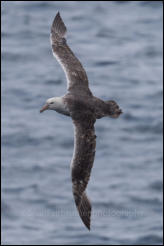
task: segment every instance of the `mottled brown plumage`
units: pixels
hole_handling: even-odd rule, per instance
[[[80,90],[82,95],[83,93],[91,95],[92,94],[89,88],[87,75],[82,65],[68,46],[64,37],[66,34],[66,28],[61,18],[59,13],[58,13],[55,18],[53,22],[53,24],[51,28],[51,41],[53,53],[63,68],[65,72],[67,79],[68,84],[67,89],[70,93],[75,93]]]
[[[92,95],[89,86],[87,75],[83,67],[66,43],[65,36],[67,29],[58,12],[53,22],[51,29],[51,41],[53,54],[61,65],[66,75],[67,81],[67,93],[62,97],[57,97],[48,99],[45,106],[39,111],[42,112],[47,109],[51,109],[63,114],[71,117],[74,125],[74,151],[71,164],[72,180],[72,189],[77,209],[82,220],[88,229],[90,229],[91,208],[91,204],[86,194],[87,185],[90,177],[95,155],[96,139],[94,124],[96,120],[106,116],[117,118],[122,112],[115,101],[104,101]]]
[[[94,115],[89,111],[84,111],[81,115],[81,111],[79,112],[74,111],[74,112],[71,116],[73,120],[74,126],[74,135],[75,133],[74,142],[74,152],[71,166],[72,170],[72,175],[73,193],[76,205],[80,215],[85,225],[86,225],[89,230],[90,228],[91,205],[89,201],[86,195],[85,190],[87,186],[90,176],[94,160],[96,144],[96,139],[94,127],[95,119]]]

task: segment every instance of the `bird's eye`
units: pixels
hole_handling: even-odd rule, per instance
[[[49,103],[52,104],[53,104],[53,102]]]

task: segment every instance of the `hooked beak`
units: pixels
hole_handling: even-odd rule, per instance
[[[40,111],[41,114],[42,112],[48,109],[48,104],[45,104]]]

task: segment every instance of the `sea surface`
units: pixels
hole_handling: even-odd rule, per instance
[[[162,99],[163,95],[162,80],[162,22],[163,18],[161,1],[112,1],[106,2],[100,1],[94,2],[24,1],[2,1],[2,150],[2,245],[57,245],[89,245],[93,244],[108,245],[162,245],[162,169],[163,155],[162,151],[163,129]],[[38,112],[47,99],[51,97],[64,95],[66,91],[66,81],[65,76],[60,66],[52,55],[49,38],[51,22],[59,10],[68,30],[67,39],[68,43],[85,68],[90,82],[90,87],[94,95],[105,100],[111,99],[117,101],[124,113],[117,119],[104,118],[96,122],[97,147],[95,160],[87,192],[92,202],[92,219],[90,232],[86,229],[78,215],[73,199],[70,172],[70,165],[73,149],[73,125],[70,118],[49,110],[42,114]]]

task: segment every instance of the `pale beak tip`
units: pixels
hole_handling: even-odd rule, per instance
[[[41,108],[40,113],[41,113],[46,110],[48,109],[48,105],[47,104],[45,105]]]

